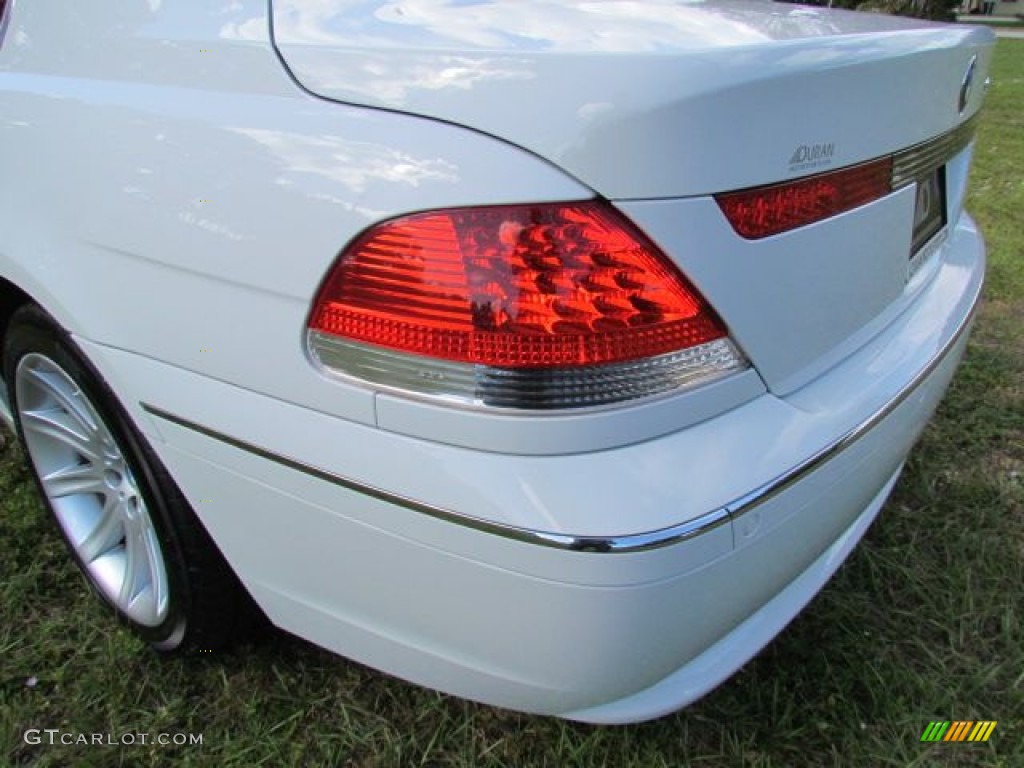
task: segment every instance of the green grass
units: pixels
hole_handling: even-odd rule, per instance
[[[276,633],[226,656],[162,661],[110,623],[85,590],[33,496],[26,472],[10,438],[0,454],[0,765],[139,765],[254,766],[261,765],[448,766],[812,766],[1024,766],[1024,310],[1024,40],[998,43],[990,94],[976,154],[970,205],[986,234],[991,256],[987,297],[964,363],[942,407],[917,448],[891,501],[860,547],[808,610],[739,674],[688,710],[652,723],[623,728],[600,728],[505,712],[415,688]],[[61,747],[23,743],[26,728],[59,728],[86,733],[201,732],[202,747]],[[932,719],[994,719],[1000,722],[988,744],[922,744],[918,737]]]

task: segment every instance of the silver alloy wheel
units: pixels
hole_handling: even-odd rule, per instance
[[[30,352],[19,361],[15,374],[16,404],[27,450],[55,515],[78,558],[97,588],[127,618],[146,627],[160,626],[169,613],[169,585],[165,560],[147,505],[118,442],[85,393],[59,365],[44,355]]]

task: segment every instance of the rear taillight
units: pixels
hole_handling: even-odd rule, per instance
[[[758,239],[781,233],[834,216],[881,198],[892,191],[892,157],[780,184],[770,185],[716,195],[716,200],[728,220],[738,234],[747,239]]]
[[[308,325],[310,352],[326,368],[378,384],[475,403],[523,408],[558,408],[604,404],[667,391],[745,366],[718,317],[665,256],[609,204],[589,202],[454,209],[411,215],[377,225],[355,240],[337,261],[315,301]]]

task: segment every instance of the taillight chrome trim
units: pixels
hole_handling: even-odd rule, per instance
[[[908,185],[929,174],[939,167],[947,163],[967,147],[974,139],[980,117],[976,114],[952,130],[934,138],[893,154],[892,185],[894,190]]]
[[[308,354],[321,373],[396,392],[406,397],[417,397],[453,405],[499,409],[504,413],[521,412],[526,417],[539,411],[568,410],[579,412],[591,408],[628,403],[638,399],[678,392],[749,368],[750,363],[728,337],[662,355],[627,362],[581,367],[518,369],[469,364],[419,356],[352,341],[313,330],[308,332]]]

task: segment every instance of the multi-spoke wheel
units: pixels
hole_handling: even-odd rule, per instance
[[[66,333],[35,306],[29,306],[14,313],[4,341],[3,367],[20,436],[43,497],[54,516],[74,558],[95,590],[120,618],[161,651],[188,646],[204,650],[224,643],[256,614],[235,577],[168,475],[142,440],[112,394]]]
[[[48,357],[34,352],[21,358],[15,372],[15,395],[27,451],[40,479],[43,490],[72,549],[103,596],[130,620],[148,627],[157,627],[167,618],[169,597],[167,570],[155,527],[137,482],[119,446],[94,405],[66,371]]]

